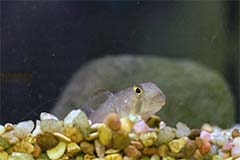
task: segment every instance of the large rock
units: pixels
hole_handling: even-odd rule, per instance
[[[86,101],[86,100],[96,88],[103,88],[115,92],[138,83],[151,81],[157,84],[163,91],[167,98],[165,107],[157,114],[170,125],[174,125],[179,121],[185,122],[192,127],[200,127],[203,123],[207,122],[218,125],[222,127],[229,127],[234,122],[234,105],[233,98],[227,85],[222,77],[217,73],[189,60],[182,60],[168,59],[151,56],[138,56],[123,55],[119,56],[110,56],[95,60],[85,65],[73,76],[52,112],[60,117],[64,116],[72,109],[78,107]]]

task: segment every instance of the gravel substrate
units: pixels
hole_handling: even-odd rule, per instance
[[[194,128],[190,129],[187,125],[180,122],[176,124],[176,127],[170,127],[166,125],[164,121],[160,121],[159,117],[153,115],[146,121],[142,120],[140,116],[136,115],[130,115],[124,118],[119,118],[117,114],[111,113],[106,117],[103,123],[99,123],[91,124],[85,113],[80,110],[73,110],[66,116],[64,120],[60,120],[53,115],[46,113],[42,113],[39,120],[35,123],[32,121],[24,121],[14,125],[9,123],[0,126],[0,160],[66,160],[70,159],[75,160],[162,160],[188,159],[193,160],[219,160],[223,159],[230,160],[240,160],[240,127],[236,126],[231,129],[225,130],[219,128],[208,124],[204,124],[201,129]]]

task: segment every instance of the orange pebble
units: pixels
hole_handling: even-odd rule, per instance
[[[202,154],[206,154],[210,151],[211,147],[211,144],[210,143],[206,141],[207,142],[204,142],[202,146],[201,145],[201,149],[200,147],[199,149]]]
[[[41,153],[42,152],[40,146],[38,144],[34,144],[34,148],[35,148],[34,152],[31,154],[36,158],[37,156],[38,158]]]

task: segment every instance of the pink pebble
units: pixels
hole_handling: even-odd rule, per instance
[[[137,133],[138,134],[143,133],[149,131],[150,128],[149,127],[143,120],[140,121],[134,124],[133,128],[136,134]]]
[[[231,150],[233,146],[233,144],[228,142],[229,143],[225,143],[222,148],[223,151],[231,151]]]
[[[240,157],[240,146],[235,146],[232,148],[231,155],[233,158]]]
[[[202,132],[201,130],[200,137],[202,139],[204,139],[202,140],[207,142],[211,140],[210,139],[211,136],[209,132],[203,130]]]

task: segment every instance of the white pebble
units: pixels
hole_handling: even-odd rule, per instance
[[[1,125],[0,126],[0,135],[4,133],[5,131],[5,127]]]
[[[187,125],[183,123],[179,122],[178,122],[176,126],[177,127],[176,136],[179,138],[184,137],[188,137],[190,135],[191,131],[189,128],[188,126],[187,128]]]
[[[40,120],[45,120],[50,119],[59,120],[57,117],[51,114],[46,112],[42,112],[40,115]]]
[[[236,137],[238,138],[234,138],[233,143],[235,146],[240,146],[240,137]]]
[[[29,134],[30,134],[33,129],[34,129],[34,125],[33,121],[30,120],[28,121],[19,122],[14,128],[14,135],[19,138],[20,138],[20,139],[25,137]]]
[[[232,148],[231,155],[233,158],[240,157],[240,146],[235,146]]]

